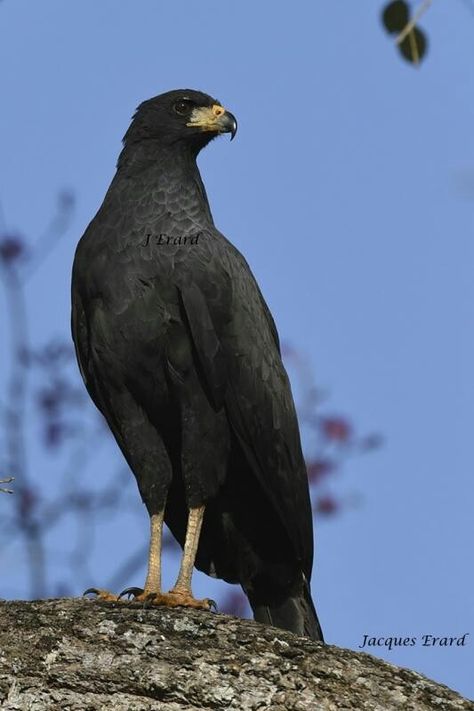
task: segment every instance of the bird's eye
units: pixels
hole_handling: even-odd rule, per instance
[[[187,99],[182,99],[177,101],[174,105],[175,112],[181,115],[185,115],[189,113],[193,109],[193,105],[191,101]]]

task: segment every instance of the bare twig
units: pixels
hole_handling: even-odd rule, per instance
[[[400,45],[408,35],[410,35],[415,27],[418,21],[427,10],[431,4],[433,0],[423,0],[422,4],[414,14],[413,18],[409,21],[397,37],[396,40],[396,44]],[[417,60],[416,58],[418,54],[417,47],[414,54],[414,59],[415,63]],[[413,50],[413,44],[417,44],[412,41],[411,47]]]
[[[0,484],[6,484],[10,483],[14,481],[14,477],[5,477],[7,478],[0,479]],[[13,490],[0,487],[0,492],[5,493],[12,494]]]

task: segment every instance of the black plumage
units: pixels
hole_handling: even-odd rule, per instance
[[[296,414],[288,378],[283,365],[276,326],[248,265],[237,249],[216,229],[196,162],[197,153],[217,134],[236,131],[235,119],[212,98],[197,91],[179,89],[141,103],[126,134],[115,177],[100,208],[77,246],[72,279],[72,331],[81,372],[90,396],[105,417],[136,478],[150,517],[164,512],[165,521],[180,544],[184,544],[189,509],[206,506],[195,564],[203,572],[243,585],[257,620],[323,640],[309,588],[313,556],[312,512]]]

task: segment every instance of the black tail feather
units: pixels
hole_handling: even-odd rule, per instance
[[[262,602],[262,597],[248,592],[249,601],[256,621],[290,631],[300,636],[305,636],[316,641],[324,642],[323,634],[312,599],[308,583],[304,579],[299,591],[293,590],[285,596],[271,601]]]

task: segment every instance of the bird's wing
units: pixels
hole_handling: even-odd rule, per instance
[[[217,278],[212,273],[212,265],[207,265],[205,279],[200,279],[195,270],[186,282],[180,284],[180,292],[200,368],[215,406],[225,406],[231,426],[241,446],[247,461],[286,529],[308,580],[311,572],[313,548],[311,503],[295,408],[288,377],[280,356],[278,336],[273,319],[254,278],[243,257],[237,252],[238,258],[234,253],[228,281],[222,279],[223,270]],[[225,301],[230,289],[232,294],[231,313],[227,320],[217,310],[217,305]]]
[[[89,343],[86,318],[81,299],[78,292],[73,287],[72,296],[71,328],[74,345],[81,375],[85,385],[91,397],[95,402],[96,396],[95,390],[89,369]]]
[[[81,298],[77,290],[73,286],[72,298],[71,327],[76,356],[83,381],[90,396],[97,408],[105,415],[105,402],[101,394],[94,375],[93,365],[90,350],[90,340],[86,315]]]

